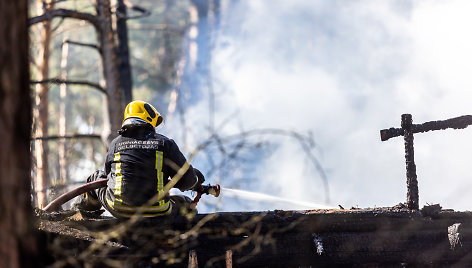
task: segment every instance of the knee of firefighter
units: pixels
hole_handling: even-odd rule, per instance
[[[85,196],[86,202],[93,206],[97,206],[97,207],[101,206],[100,201],[99,203],[98,197],[94,196],[96,194],[93,192],[88,192],[84,194],[86,195]]]
[[[98,210],[102,207],[98,200],[85,193],[77,197],[77,198],[73,204],[72,207],[75,209],[87,211],[91,211]]]
[[[192,200],[188,197],[184,195],[173,195],[175,196],[171,196],[172,208],[176,212],[181,215],[187,215],[190,213],[196,213],[196,209],[192,209],[191,206]]]

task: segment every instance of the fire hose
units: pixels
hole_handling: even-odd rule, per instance
[[[92,191],[96,189],[102,188],[107,186],[108,179],[101,179],[96,181],[84,184],[65,193],[60,196],[47,205],[43,210],[46,212],[54,212],[59,210],[63,204],[76,197],[87,192]],[[195,208],[201,198],[202,194],[211,195],[218,197],[220,193],[220,185],[202,185],[200,184],[195,191],[198,192],[191,204],[191,208]]]
[[[107,186],[107,183],[108,179],[101,179],[96,181],[84,184],[65,193],[60,196],[47,205],[43,210],[46,212],[53,212],[59,210],[63,204],[67,202],[73,198],[87,192],[97,189],[102,188]]]

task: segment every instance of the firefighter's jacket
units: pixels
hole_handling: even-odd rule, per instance
[[[168,193],[163,200],[149,204],[149,200],[159,193],[164,194],[164,187],[177,172],[187,161],[173,140],[157,133],[150,127],[136,127],[134,128],[121,130],[121,134],[111,142],[106,158],[105,169],[108,179],[108,185],[105,198],[107,207],[115,214],[127,217],[137,212],[150,217],[170,214],[172,207]],[[191,165],[174,186],[182,191],[192,189],[198,182],[194,168]]]

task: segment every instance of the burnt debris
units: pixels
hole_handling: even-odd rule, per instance
[[[449,128],[456,129],[463,129],[472,124],[472,115],[466,115],[445,120],[432,121],[421,124],[413,124],[411,114],[403,114],[401,117],[401,128],[392,128],[380,130],[381,141],[386,141],[391,138],[400,136],[404,136],[406,169],[407,185],[407,207],[411,210],[419,210],[419,202],[418,183],[414,158],[414,149],[413,140],[414,140],[413,133],[422,133],[437,130],[444,130]]]

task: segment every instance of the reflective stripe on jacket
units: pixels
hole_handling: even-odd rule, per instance
[[[141,126],[127,129],[111,142],[107,155],[105,165],[105,171],[108,177],[108,186],[106,194],[107,205],[115,212],[124,216],[129,216],[138,212],[144,216],[156,216],[169,214],[172,209],[168,193],[160,202],[149,203],[151,198],[156,198],[158,194],[164,195],[164,187],[177,172],[177,167],[182,167],[187,161],[174,141],[162,135],[156,133],[153,128]],[[182,191],[192,189],[197,182],[197,177],[191,165],[174,187],[178,188]]]

